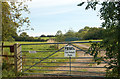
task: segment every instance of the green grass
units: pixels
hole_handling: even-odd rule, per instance
[[[95,41],[102,41],[102,39],[98,40],[85,40],[73,41],[76,42],[84,42]]]
[[[102,39],[100,40],[86,40],[74,41],[72,42],[84,42],[95,41],[102,41]],[[90,46],[92,44],[90,43],[82,43],[83,45]]]
[[[4,45],[12,45],[16,43],[22,44],[26,44],[37,43],[46,43],[44,42],[27,42],[23,41],[25,42],[21,41],[23,42],[19,41],[9,42],[5,41],[7,42],[4,42]]]
[[[42,39],[46,40],[52,38],[57,38],[55,37],[40,37]],[[34,39],[38,39],[39,37],[34,37]]]
[[[24,45],[20,48],[22,48],[22,51],[45,51],[54,50],[54,51],[59,49],[56,49],[56,45],[52,45],[54,44],[50,45],[25,45],[24,47]],[[43,58],[47,57],[53,53],[55,52],[42,52],[32,53],[26,52],[22,52],[23,57],[33,57],[31,58],[36,57],[43,57]],[[35,62],[38,62],[42,59],[23,59],[23,63],[24,61],[23,65],[31,65],[31,66],[35,64]],[[5,42],[4,46],[5,45],[12,45],[16,43],[23,44],[38,43],[46,43],[44,42]],[[42,62],[61,62],[68,61],[66,59],[46,59]],[[61,64],[49,63],[40,63],[37,65],[52,66],[56,66]],[[57,53],[51,56],[52,57],[64,57],[64,52],[57,52]],[[4,50],[4,54],[8,54],[6,55],[12,54],[9,52],[9,48],[5,48]],[[45,69],[45,70],[50,68],[44,67],[33,67],[30,69]],[[29,72],[34,72],[37,73],[35,72],[41,73],[42,72],[43,74],[43,71],[33,71],[27,70],[29,71],[25,71],[27,72],[31,73]],[[29,66],[23,66],[23,69],[29,68]],[[64,45],[59,45],[60,47]],[[6,70],[3,71],[6,72]]]
[[[47,51],[52,50],[56,50],[58,49],[54,48],[54,45],[34,45],[36,46],[30,45],[32,46],[28,45],[30,46],[24,46],[21,48],[25,51]],[[41,58],[39,57],[45,58],[52,54],[53,53],[55,52],[39,52],[35,53],[23,52],[23,56],[26,57],[36,57]],[[25,61],[24,65],[33,65],[36,63],[34,62],[38,62],[42,59],[27,59],[23,60]],[[43,61],[44,62],[63,62],[67,60],[65,59],[61,59],[63,60],[59,59],[50,59],[48,58]],[[56,66],[60,64],[50,63],[40,63],[37,65],[48,66]],[[57,53],[49,57],[64,57],[64,52],[57,52]],[[46,67],[33,67],[30,69],[49,69]],[[43,71],[26,71],[29,72],[40,72],[38,73],[42,72],[43,74]],[[25,66],[27,67],[24,66],[24,70],[25,69],[30,67],[29,66]]]
[[[40,38],[46,40],[52,38],[53,39],[57,37],[42,37]]]
[[[41,37],[41,39],[42,39],[46,40],[50,38],[48,37]]]
[[[56,46],[52,44],[53,45],[26,45],[22,46],[22,51],[44,51],[55,50],[59,50],[55,48],[57,47]],[[32,53],[26,52],[22,52],[23,57],[45,57],[43,58],[47,57],[53,53],[55,52],[42,52]],[[23,59],[23,63],[24,61],[23,65],[31,65],[31,66],[35,64],[35,62],[38,62],[42,59]],[[45,59],[45,60],[41,62],[62,62],[69,61],[69,59]],[[5,42],[4,45],[12,45],[16,43],[23,44],[38,43],[46,43],[44,42]],[[51,66],[57,66],[62,64],[50,63],[40,63],[36,65]],[[57,52],[57,53],[49,57],[64,57],[64,52]],[[47,70],[52,69],[54,68],[46,67],[33,67],[30,69],[44,69],[46,70],[49,69]],[[32,71],[29,70],[25,72],[34,73],[50,73],[46,71]],[[4,53],[9,55],[10,54],[11,56],[11,53],[10,53],[8,48],[5,48],[4,51]],[[83,40],[79,41],[75,41],[77,42],[88,41],[102,41],[100,40]],[[23,69],[29,68],[29,66],[23,66]],[[65,45],[60,45],[58,46],[62,47]],[[84,44],[87,45],[91,45],[89,44]],[[5,73],[7,72],[5,71],[4,71]],[[73,59],[72,61],[74,61]]]

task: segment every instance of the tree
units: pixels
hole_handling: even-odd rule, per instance
[[[29,34],[28,36],[26,32],[22,32],[20,35],[20,37],[29,37]]]
[[[40,37],[46,37],[43,33]]]
[[[78,33],[80,33],[80,38],[83,39],[84,39],[84,37],[90,28],[91,27],[85,26],[84,28],[79,30]]]
[[[45,37],[56,37],[53,35],[48,35]]]
[[[16,41],[16,39],[20,38],[19,37],[17,33],[16,32],[11,34],[12,38]]]
[[[78,39],[75,34],[77,34],[72,30],[67,30],[69,31],[64,34],[65,38],[65,41],[74,41],[78,40]]]
[[[56,41],[61,42],[63,42],[65,39],[64,35],[63,35],[61,30],[58,30],[55,36],[56,36]]]
[[[24,25],[23,24],[27,23],[26,24],[28,28],[30,21],[28,17],[24,17],[23,18],[22,13],[25,12],[29,13],[28,6],[26,5],[22,2],[9,2],[11,3],[6,2],[2,2],[2,41],[8,41],[10,38],[13,39],[12,36],[12,34],[16,33],[18,27],[20,30],[18,31],[22,31],[21,30],[20,28]]]
[[[62,35],[62,31],[60,30],[58,30],[56,34],[56,36]]]
[[[75,37],[79,39],[80,41],[82,39],[81,34],[82,33],[76,32],[75,35]]]
[[[103,42],[99,44],[92,44],[89,51],[90,54],[93,55],[96,61],[99,60],[97,57],[98,53],[101,53],[97,50],[100,49],[104,48],[106,51],[105,55],[107,56],[101,57],[100,58],[100,60],[106,61],[109,64],[105,67],[107,67],[108,73],[109,74],[116,77],[120,77],[120,2],[111,2],[108,0],[108,1],[100,3],[92,1],[87,2],[86,10],[91,8],[95,10],[96,10],[96,5],[101,5],[101,7],[99,11],[100,13],[100,19],[105,21],[102,23],[102,27],[105,27],[106,28],[104,33]],[[78,4],[78,6],[82,6],[85,2],[81,2],[83,3]],[[110,71],[111,70],[113,71]]]
[[[102,39],[104,34],[104,29],[103,28],[99,28],[93,27],[94,28],[89,28],[88,32],[83,36],[83,39],[87,40],[92,39]]]
[[[23,32],[20,34],[20,38],[25,41],[29,39],[29,34],[28,36],[26,32]]]
[[[75,37],[75,32],[72,30],[68,30],[67,34],[66,32],[65,35],[66,38]]]

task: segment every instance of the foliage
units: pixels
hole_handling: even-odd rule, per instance
[[[72,30],[67,30],[69,31],[64,34],[64,35],[66,38],[75,37],[75,32]]]
[[[120,18],[119,20],[120,16],[120,2],[111,2],[108,0],[108,1],[100,3],[92,1],[87,2],[87,5],[85,9],[89,9],[91,8],[95,10],[96,10],[96,5],[101,5],[101,7],[99,11],[100,13],[100,19],[105,21],[102,23],[102,27],[106,28],[104,33],[103,42],[101,43],[96,44],[92,44],[90,48],[89,49],[89,53],[94,56],[96,62],[97,61],[101,61],[99,60],[103,61],[107,62],[107,66],[106,64],[107,70],[107,76],[111,76],[116,77],[120,76]],[[100,52],[99,49],[105,49],[105,51],[106,51],[104,56],[99,58],[99,59],[97,57]],[[85,3],[83,2],[79,4],[77,5],[80,6],[81,6]]]
[[[61,33],[63,32],[59,30],[58,32],[57,30],[56,36],[56,40],[60,42],[61,41],[72,41],[83,40],[96,39],[97,40],[98,39],[102,39],[104,34],[105,29],[104,28],[100,28],[92,27],[85,26],[84,28],[79,30],[78,32],[74,32],[73,30],[67,30],[69,31],[64,34]]]
[[[24,67],[23,71],[31,66],[26,66],[28,65],[34,65],[36,61],[37,62],[38,62],[42,59],[35,59],[32,57],[36,57],[41,58],[39,57],[43,58],[48,57],[50,54],[51,56],[52,57],[63,57],[64,56],[64,52],[58,52],[55,54],[51,55],[53,53],[58,50],[56,47],[57,46],[52,44],[50,45],[42,44],[44,45],[30,45],[24,46],[23,44],[22,49],[22,51],[50,51],[48,52],[38,52],[34,53],[24,52],[22,53],[23,57],[23,63],[24,61],[23,65],[23,69]],[[67,61],[67,59],[61,59],[63,60],[59,59],[50,59],[48,58],[43,61],[44,62],[60,62]],[[45,66],[49,66],[47,65],[52,66],[57,66],[61,64],[59,63],[39,63],[36,65]],[[46,71],[29,70],[25,71],[24,73],[28,72],[29,74],[30,72],[37,73],[35,72],[40,73],[42,72],[42,73]],[[36,67],[35,66],[30,69],[45,69],[45,70],[50,68],[48,67],[38,67],[40,66]],[[30,41],[29,43],[31,43]],[[30,57],[32,58],[29,58]],[[51,71],[50,72],[51,74]]]
[[[83,39],[87,40],[92,39],[102,39],[104,34],[104,29],[103,28],[99,28],[93,27],[92,29],[91,27],[83,37]]]
[[[2,77],[15,77],[14,68],[14,66],[10,64],[12,62],[8,62],[8,61],[4,59],[2,65]]]
[[[29,36],[26,32],[22,32],[19,36],[17,35],[11,37],[13,37],[15,41],[31,41],[32,42],[33,41],[46,42],[50,37],[46,38],[48,37],[42,38],[44,37],[35,37]],[[51,37],[51,38],[52,38],[53,37]]]
[[[32,53],[26,52],[22,52],[23,60],[23,65],[31,65],[36,64],[33,62],[37,62],[41,60],[42,59],[29,59],[29,57],[46,57],[55,52],[42,52]],[[51,50],[49,51],[54,51],[58,50],[57,45],[51,44],[52,45],[48,45],[42,44],[44,45],[29,45],[25,46],[27,45],[22,45],[21,49],[23,50],[21,51],[46,51]],[[13,73],[14,71],[15,70],[11,68],[12,66],[8,63],[10,63],[9,61],[5,61],[4,63],[3,61],[3,73],[4,77],[9,77],[7,76],[12,77],[14,77],[15,74]],[[68,62],[70,60],[66,59],[47,59],[43,61],[46,62],[66,62],[64,61]],[[45,43],[43,42],[5,42],[5,45],[12,45],[16,43],[23,44],[39,43]],[[57,66],[62,64],[56,63],[42,63],[38,65],[40,65],[49,66],[47,65],[52,66]],[[58,52],[55,54],[50,57],[62,57],[64,56],[64,52],[60,51],[61,52]],[[32,68],[39,69],[49,69],[49,67],[41,67],[37,66],[39,67],[34,67]],[[97,40],[82,40],[85,41],[99,41]],[[64,47],[64,43],[63,45],[59,45],[59,48]],[[30,67],[28,66],[23,66],[24,69]],[[21,73],[19,73],[19,76],[24,75]],[[44,71],[38,71],[38,73],[42,72]],[[31,71],[27,71],[25,72],[29,72]],[[9,51],[8,49],[7,52]],[[10,69],[12,70],[9,70]]]
[[[81,34],[80,35],[81,39],[84,39],[84,37],[87,33],[89,31],[90,27],[86,26],[85,25],[84,29],[81,29],[77,32]]]
[[[61,30],[58,30],[56,34],[56,41],[60,42],[64,41],[65,38],[64,35],[63,35]]]
[[[8,62],[8,60],[4,59],[2,65],[2,77],[15,77],[15,72],[14,74],[15,68],[14,70],[14,65],[11,65],[11,61]],[[22,72],[18,72],[18,76],[22,76],[24,74]]]
[[[46,37],[43,33],[40,37]]]
[[[30,13],[28,9],[28,6],[26,5],[22,2],[8,2],[10,3],[6,2],[2,2],[2,40],[5,41],[10,41],[15,39],[11,37],[14,36],[15,32],[16,33],[18,27],[20,30],[18,31],[23,31],[20,29],[24,24],[26,24],[28,28],[30,21],[28,17],[23,17],[22,14],[24,12]]]

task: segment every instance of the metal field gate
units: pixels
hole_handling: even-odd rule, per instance
[[[47,76],[80,76],[85,76],[103,77],[105,76],[105,72],[106,68],[104,67],[105,63],[103,62],[102,64],[98,65],[93,61],[93,57],[87,54],[85,54],[86,50],[81,49],[81,47],[82,43],[89,43],[91,42],[66,42],[64,43],[45,43],[23,44],[19,45],[21,46],[21,60],[22,64],[21,65],[21,72],[24,72],[22,73],[32,76],[30,75]],[[66,57],[64,56],[64,52],[65,46],[69,46],[73,47],[76,51],[76,55],[73,57]],[[100,42],[98,41],[93,41],[96,42]],[[83,46],[82,48],[84,48]]]

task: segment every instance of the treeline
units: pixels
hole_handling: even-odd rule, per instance
[[[18,36],[16,32],[13,36],[12,34],[12,40],[17,41],[33,41],[46,42],[48,40],[49,40],[50,36],[51,37],[56,37],[53,35],[46,35],[48,36],[42,35],[38,37],[34,37],[30,36],[25,32],[23,32]],[[42,39],[42,37],[49,37],[49,38],[45,39]]]
[[[44,35],[44,34],[38,37],[34,37],[30,36],[25,32],[23,32],[19,35],[16,33],[12,34],[12,39],[7,40],[10,41],[8,40],[12,41],[10,40],[19,41],[34,41],[45,42],[49,40],[49,38],[55,37],[54,38],[55,40],[59,42],[67,41],[71,41],[84,40],[92,40],[103,39],[105,29],[104,28],[90,27],[87,26],[85,27],[84,28],[79,30],[78,32],[74,32],[73,30],[69,30],[64,34],[63,35],[62,31],[58,30],[60,31],[57,31],[56,35]],[[45,39],[43,39],[44,36]]]
[[[63,32],[59,30],[58,32],[57,30],[56,36],[56,40],[60,42],[65,41],[70,41],[83,40],[87,40],[94,39],[92,40],[102,39],[104,34],[105,29],[104,28],[90,27],[87,26],[85,27],[84,28],[79,30],[78,32],[74,32],[73,30],[67,30],[69,31],[64,34],[61,33]]]

